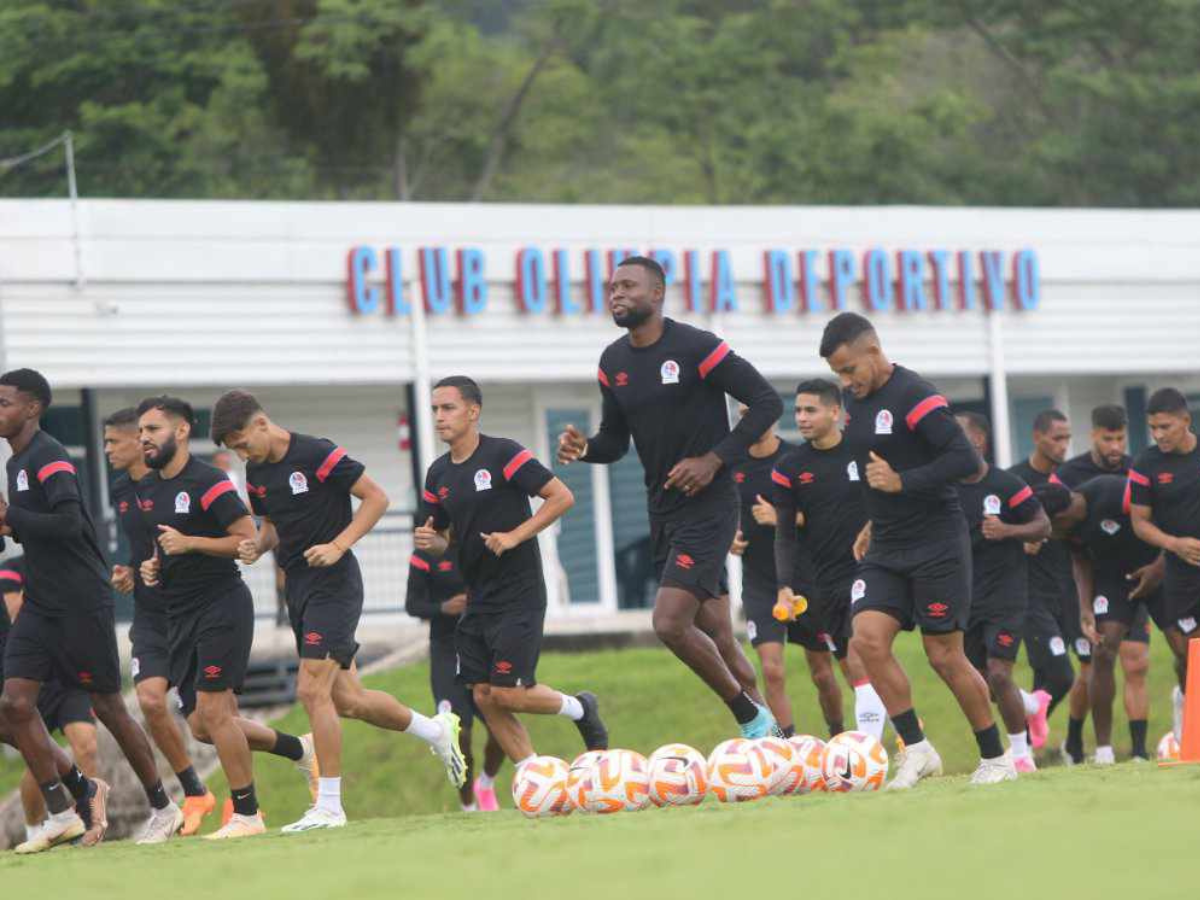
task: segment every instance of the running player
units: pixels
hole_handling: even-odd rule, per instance
[[[177,688],[184,714],[196,739],[214,745],[232,791],[232,816],[206,839],[237,838],[265,832],[254,789],[251,750],[260,750],[292,760],[312,784],[315,761],[310,739],[285,734],[239,716],[235,692],[240,692],[250,656],[254,625],[253,601],[235,562],[242,541],[256,539],[254,523],[231,482],[221,471],[191,456],[189,444],[195,416],[189,404],[177,398],[163,396],[144,399],[138,406],[140,438],[146,463],[152,471],[137,485],[136,498],[150,534],[157,534],[155,554],[141,563],[140,574],[146,584],[160,587],[170,626],[169,683]],[[183,825],[181,813],[177,822],[162,822],[161,829],[169,836]]]
[[[1177,739],[1181,738],[1183,697],[1182,691],[1186,683],[1186,643],[1196,634],[1200,617],[1200,445],[1192,429],[1192,418],[1186,398],[1176,388],[1162,388],[1151,395],[1147,407],[1148,423],[1155,446],[1145,449],[1135,460],[1129,472],[1132,524],[1138,538],[1166,552],[1164,587],[1167,614],[1177,627],[1165,633],[1177,660],[1180,692],[1175,695],[1175,729]]]
[[[288,610],[300,663],[297,694],[309,717],[321,771],[316,802],[300,820],[281,829],[285,834],[346,825],[341,798],[342,735],[339,717],[356,718],[382,729],[408,733],[427,743],[444,764],[452,784],[462,785],[465,767],[457,743],[459,721],[451,712],[428,718],[406,707],[388,693],[364,688],[354,660],[359,647],[355,637],[364,599],[361,572],[352,547],[378,523],[388,506],[388,495],[366,474],[364,466],[331,441],[288,431],[270,420],[254,395],[237,389],[220,396],[213,409],[212,438],[217,446],[224,444],[248,462],[246,480],[253,512],[263,519],[257,537],[245,538],[239,548],[241,560],[249,565],[274,549],[285,572]],[[352,514],[352,497],[361,502]]]
[[[783,414],[779,396],[760,374],[717,336],[663,317],[665,277],[661,266],[652,259],[636,256],[625,259],[612,274],[608,302],[615,324],[629,332],[602,351],[598,375],[604,410],[599,432],[589,440],[572,425],[559,438],[558,459],[564,465],[578,460],[600,464],[616,462],[628,452],[631,435],[645,472],[655,567],[660,581],[652,616],[657,636],[727,704],[745,737],[762,737],[779,730],[757,691],[754,668],[734,638],[725,575],[725,560],[737,531],[738,503],[729,468]],[[728,392],[750,410],[731,433],[725,396]]]
[[[889,787],[903,790],[942,770],[941,758],[923,732],[912,703],[910,682],[891,651],[898,631],[920,627],[928,661],[956,697],[975,734],[982,758],[971,783],[986,784],[1017,778],[1010,753],[1005,752],[991,712],[987,685],[963,652],[963,631],[970,617],[970,539],[954,483],[980,473],[982,463],[936,389],[913,372],[890,362],[870,321],[856,313],[840,313],[826,325],[819,351],[847,390],[845,439],[863,480],[868,520],[855,543],[855,554],[861,561],[851,596],[854,617],[852,645],[864,661],[871,682],[880,695],[907,751]]]
[[[1024,544],[1043,541],[1050,536],[1050,523],[1028,485],[1011,473],[996,468],[984,461],[985,471],[956,485],[971,536],[972,554],[972,590],[970,618],[964,639],[967,656],[985,678],[1007,729],[1014,766],[1019,774],[1037,771],[1026,734],[1027,717],[1038,714],[1039,700],[1019,689],[1011,677],[1025,627],[1028,598],[1028,572]],[[986,460],[991,434],[990,422],[981,414],[966,412],[955,416],[978,454]]]
[[[32,369],[19,369],[0,375],[0,436],[8,440],[13,454],[7,463],[9,505],[0,499],[0,530],[15,537],[24,546],[25,604],[10,632],[5,652],[5,676],[0,712],[41,789],[49,815],[36,836],[15,848],[22,853],[40,852],[82,835],[86,846],[100,842],[106,830],[107,783],[71,773],[70,781],[61,781],[58,756],[36,707],[42,684],[53,677],[89,692],[95,713],[113,735],[143,786],[153,811],[141,841],[158,842],[161,822],[182,822],[182,812],[168,797],[157,772],[150,743],[123,703],[109,575],[82,494],[74,466],[62,445],[39,428],[39,421],[51,405],[52,395],[47,379]],[[86,831],[71,798],[88,800],[91,823]]]
[[[416,548],[439,559],[453,540],[469,598],[455,636],[459,681],[468,687],[489,728],[514,764],[518,765],[535,755],[530,737],[515,713],[562,715],[574,721],[588,750],[608,748],[608,736],[594,694],[567,695],[535,681],[547,602],[537,535],[556,521],[575,503],[570,490],[517,442],[479,433],[483,394],[473,379],[456,375],[437,382],[431,395],[435,430],[450,449],[429,467],[423,492],[427,521],[413,533]],[[535,514],[531,511],[529,498],[536,495],[544,501]]]
[[[120,592],[133,595],[134,611],[130,634],[131,644],[131,672],[138,702],[151,737],[175,773],[184,794],[183,806],[184,822],[179,834],[187,837],[198,832],[204,818],[214,811],[216,800],[197,774],[174,715],[174,703],[169,697],[169,626],[167,612],[161,590],[144,583],[140,576],[140,565],[155,554],[155,539],[146,528],[136,495],[136,484],[151,472],[145,461],[139,436],[137,410],[127,407],[111,415],[103,423],[104,450],[110,465],[118,474],[111,485],[110,494],[118,522],[129,548],[129,563],[113,565],[111,580],[113,587]]]
[[[411,556],[405,601],[405,608],[409,615],[429,621],[431,690],[438,712],[452,712],[459,716],[461,724],[459,744],[464,758],[466,777],[458,792],[463,812],[499,810],[494,783],[504,760],[504,750],[488,730],[482,771],[473,781],[472,723],[475,717],[475,709],[469,693],[456,677],[457,659],[454,643],[456,625],[467,607],[466,587],[457,563],[457,551],[451,546],[439,560],[418,549]]]
[[[774,538],[775,602],[784,618],[794,618],[788,629],[802,623],[806,634],[816,633],[833,652],[855,694],[856,728],[881,740],[887,716],[882,701],[870,683],[864,665],[851,646],[850,594],[856,568],[852,547],[866,520],[858,469],[841,431],[842,405],[837,385],[819,378],[799,383],[795,401],[795,421],[806,444],[791,449],[778,460],[771,476],[776,511],[783,520],[795,520],[805,536],[814,573],[807,611],[795,615],[795,537],[790,530],[777,529]],[[839,702],[841,690],[833,683]]]

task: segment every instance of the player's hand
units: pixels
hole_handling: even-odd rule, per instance
[[[1134,571],[1126,576],[1126,580],[1136,582],[1129,594],[1129,599],[1139,599],[1153,592],[1162,583],[1165,573],[1165,559],[1160,555],[1155,561]]]
[[[1101,638],[1096,628],[1095,617],[1093,612],[1089,604],[1081,604],[1080,609],[1080,620],[1081,630],[1084,636],[1095,646],[1100,644]]]
[[[1026,542],[1023,545],[1025,553],[1030,556],[1035,556],[1039,554],[1046,542],[1046,538],[1040,541]]]
[[[171,526],[161,524],[157,526],[161,532],[158,538],[158,542],[163,551],[168,555],[178,555],[190,552],[191,547],[189,538]]]
[[[0,524],[5,524],[8,506],[6,498],[2,495],[0,495]]]
[[[335,542],[315,545],[304,552],[304,556],[309,566],[317,568],[333,566],[343,557],[345,550]]]
[[[441,603],[441,612],[446,615],[453,616],[461,616],[465,611],[467,603],[467,595],[463,592],[452,597]]]
[[[568,424],[564,432],[560,434],[556,456],[558,462],[564,465],[568,465],[585,457],[587,449],[587,439],[574,425]]]
[[[797,616],[804,613],[808,607],[808,601],[804,596],[795,594],[791,587],[783,587],[778,589],[776,603],[773,608],[772,613],[773,618],[781,622],[794,622]]]
[[[902,482],[899,474],[894,471],[888,462],[879,457],[873,450],[869,454],[870,460],[866,468],[867,480],[870,487],[885,493],[899,493],[902,489]]]
[[[730,549],[730,553],[736,556],[742,556],[748,546],[748,542],[745,538],[740,528],[736,533]]]
[[[239,560],[246,565],[253,565],[263,554],[257,540],[248,539],[239,542],[238,547]]]
[[[860,531],[855,540],[853,547],[853,554],[856,561],[861,561],[866,555],[869,550],[871,541],[871,526],[869,521]]]
[[[683,459],[670,470],[663,488],[680,490],[687,496],[694,496],[710,484],[722,465],[720,458],[711,451],[703,456]]]
[[[155,555],[143,562],[139,568],[139,572],[144,584],[153,587],[158,585],[161,565],[157,552]]]
[[[981,532],[985,539],[995,541],[1006,539],[1010,533],[1010,526],[1000,520],[998,516],[990,515],[984,517],[981,523]]]
[[[420,550],[433,552],[437,555],[445,551],[445,540],[434,527],[434,518],[429,516],[424,525],[414,528],[414,545]]]
[[[756,502],[752,508],[751,512],[756,523],[762,526],[769,526],[774,527],[777,523],[777,517],[775,507],[760,495],[756,495]]]
[[[515,548],[522,542],[515,536],[513,532],[494,532],[492,533],[481,533],[480,535],[484,540],[486,547],[498,557],[502,556],[506,552]]]
[[[1200,539],[1189,537],[1178,537],[1174,539],[1171,550],[1184,561],[1193,566],[1200,566]]]
[[[123,565],[114,565],[111,573],[110,582],[111,586],[120,593],[125,594],[129,594],[133,592],[135,583],[134,578],[134,571],[132,567]]]

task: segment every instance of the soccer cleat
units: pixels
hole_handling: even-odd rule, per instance
[[[314,805],[304,815],[300,820],[282,828],[281,833],[292,834],[315,830],[338,828],[344,827],[348,822],[344,812],[333,812]]]
[[[1013,766],[1019,775],[1030,774],[1036,773],[1037,769],[1034,759],[1030,756],[1022,756],[1013,758]]]
[[[1077,754],[1072,753],[1065,739],[1060,746],[1060,750],[1064,765],[1070,767],[1084,762],[1084,756],[1082,750]]]
[[[1037,712],[1027,717],[1027,725],[1029,732],[1031,745],[1035,749],[1041,749],[1045,745],[1048,735],[1049,728],[1047,719],[1049,706],[1052,701],[1050,694],[1042,689],[1033,691],[1032,696],[1038,701],[1038,708]]]
[[[304,775],[307,780],[312,802],[315,804],[318,794],[320,770],[312,735],[308,733],[299,737],[304,750],[304,755],[300,760],[295,762],[296,768]]]
[[[184,823],[180,832],[181,836],[190,836],[196,834],[201,826],[203,819],[214,812],[216,805],[215,797],[209,790],[202,796],[188,796],[184,798],[182,809],[184,817]]]
[[[758,713],[754,719],[740,726],[742,738],[751,739],[765,738],[773,735],[778,728],[777,724],[772,714],[766,707],[758,706]]]
[[[485,788],[481,786],[479,779],[476,779],[473,785],[473,789],[479,811],[497,811],[500,809],[494,786]]]
[[[1093,765],[1106,766],[1114,765],[1116,761],[1114,751],[1110,745],[1105,747],[1097,747],[1092,759],[1090,760]]]
[[[576,699],[580,702],[584,711],[583,718],[574,723],[578,730],[588,751],[605,750],[609,748],[609,738],[608,731],[599,714],[599,706],[598,699],[593,693],[585,691],[576,695]]]
[[[1174,685],[1172,692],[1173,726],[1173,731],[1177,741],[1182,741],[1184,709],[1184,694],[1178,685]]]
[[[924,778],[942,775],[942,760],[933,746],[927,738],[920,742],[906,746],[902,762],[900,763],[892,780],[887,785],[885,790],[901,790],[910,789]]]
[[[185,820],[184,812],[173,802],[161,810],[152,810],[151,815],[136,843],[140,845],[145,845],[165,843],[178,832],[184,826]]]
[[[441,735],[430,747],[432,753],[440,758],[444,766],[449,782],[456,787],[460,787],[466,782],[466,762],[459,743],[461,727],[461,720],[454,712],[446,711],[437,714],[432,718],[441,725]]]
[[[251,816],[246,816],[234,813],[226,824],[214,833],[204,836],[204,840],[220,840],[246,837],[266,833],[266,827],[261,814],[257,813]]]
[[[60,820],[50,817],[37,828],[32,837],[14,848],[17,854],[30,854],[43,852],[61,844],[70,842],[85,834],[86,828],[81,818],[72,811],[70,817]]]
[[[109,784],[98,778],[92,778],[93,791],[87,800],[90,818],[90,823],[87,827],[81,842],[83,846],[88,847],[94,846],[102,841],[108,826],[107,813],[107,801],[110,790]]]
[[[969,780],[972,785],[987,785],[1016,780],[1018,776],[1010,751],[1006,751],[1002,756],[992,759],[981,759],[979,765]]]

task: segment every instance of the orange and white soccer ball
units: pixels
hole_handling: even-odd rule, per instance
[[[851,731],[840,734],[831,739],[825,747],[822,763],[822,773],[826,789],[832,792],[876,791],[882,787],[888,771],[888,756],[881,743],[871,735],[862,732]]]
[[[713,750],[708,759],[708,772],[709,790],[722,802],[742,802],[760,799],[768,795],[771,772],[771,767],[766,756],[754,740],[736,738],[722,742]]]
[[[804,794],[826,790],[822,769],[822,764],[825,747],[825,742],[811,735],[794,735],[789,741],[793,748],[794,757],[797,762],[800,773],[798,780],[791,793]]]
[[[1157,746],[1157,759],[1161,761],[1178,761],[1180,757],[1180,746],[1173,731],[1168,731],[1160,740]]]
[[[655,751],[648,759],[649,773],[649,799],[656,807],[698,805],[703,801],[708,789],[707,760],[700,752],[685,744],[668,744]]]
[[[588,812],[587,804],[594,782],[595,764],[603,755],[603,751],[586,751],[575,758],[569,767],[566,785],[568,796],[575,808],[583,812]]]
[[[585,798],[585,808],[587,812],[602,814],[641,810],[649,806],[649,767],[646,758],[632,750],[603,750],[593,766],[590,788]]]
[[[569,814],[574,809],[567,792],[568,766],[563,760],[548,756],[537,756],[521,765],[517,770],[512,781],[512,795],[515,806],[528,818],[550,817]]]
[[[769,765],[768,794],[778,796],[792,793],[803,776],[803,770],[797,759],[793,745],[786,739],[773,736],[759,739],[755,742],[764,755]]]

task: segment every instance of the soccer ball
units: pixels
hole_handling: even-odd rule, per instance
[[[569,814],[574,809],[567,793],[568,766],[563,760],[548,756],[538,756],[526,762],[517,769],[512,782],[512,795],[515,806],[528,818],[550,817]]]
[[[705,757],[692,747],[684,744],[668,744],[655,751],[648,760],[649,772],[649,799],[656,807],[698,805],[703,801],[708,789],[707,764]]]
[[[610,750],[602,752],[593,765],[590,788],[586,793],[585,808],[590,813],[607,814],[624,811],[639,811],[649,805],[649,767],[645,757],[633,751],[625,750]]]
[[[1178,761],[1180,757],[1180,746],[1173,731],[1168,731],[1160,740],[1157,746],[1157,758],[1161,761]]]
[[[803,776],[803,770],[798,761],[793,745],[786,739],[774,737],[765,737],[755,742],[764,755],[769,765],[768,794],[776,796],[792,793]]]
[[[822,740],[810,735],[796,735],[788,740],[793,748],[794,756],[800,771],[800,776],[792,791],[795,794],[805,794],[816,791],[826,791],[822,770],[822,761],[826,744]]]
[[[589,812],[587,805],[594,781],[595,765],[602,755],[604,751],[586,751],[575,758],[569,768],[566,786],[569,799],[576,808],[583,812]]]
[[[711,792],[722,802],[741,802],[759,799],[768,795],[771,765],[762,749],[752,740],[737,738],[722,742],[713,750],[708,759],[708,779]]]
[[[874,791],[881,788],[888,772],[888,756],[880,742],[867,733],[850,731],[842,733],[831,739],[824,751],[822,762],[822,774],[827,791],[835,792]]]

